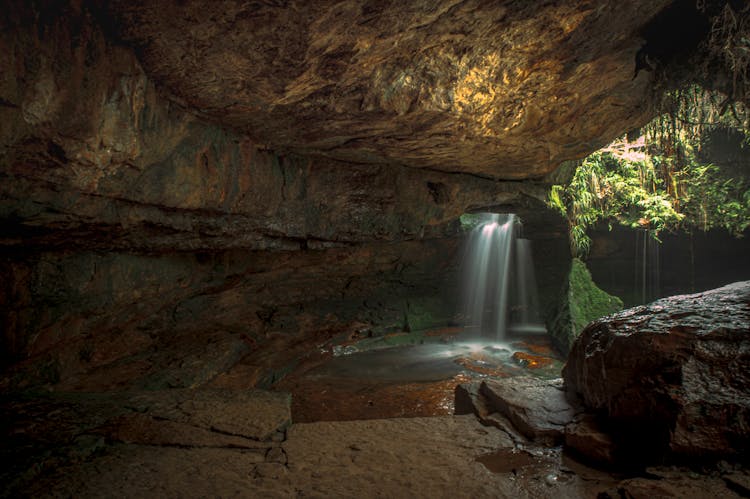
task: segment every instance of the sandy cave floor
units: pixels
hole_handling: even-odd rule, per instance
[[[517,449],[502,430],[481,426],[473,415],[296,424],[262,442],[247,439],[250,444],[220,440],[228,435],[213,430],[217,441],[191,439],[189,428],[181,435],[164,426],[164,420],[156,420],[162,437],[139,443],[139,436],[149,438],[148,422],[119,437],[130,444],[90,433],[77,436],[66,446],[58,447],[41,462],[34,478],[16,479],[4,496],[55,497],[462,497],[562,498],[595,497],[742,497],[728,488],[726,478],[673,469],[652,470],[648,477],[630,478],[594,470],[564,457],[559,449]],[[735,482],[748,476],[734,471]],[[619,490],[631,495],[620,495]]]
[[[387,339],[336,346],[297,365],[270,391],[234,387],[155,390],[92,393],[60,392],[30,393],[0,397],[2,447],[0,457],[5,464],[0,473],[0,497],[464,497],[555,498],[750,497],[750,478],[745,469],[724,463],[709,469],[651,468],[628,474],[598,470],[572,459],[559,448],[522,444],[507,431],[482,425],[474,415],[453,416],[453,389],[458,382],[487,378],[498,379],[521,374],[548,378],[559,372],[560,364],[545,337],[508,343],[508,347],[467,345],[448,338],[453,331],[447,330],[420,337],[395,336]]]

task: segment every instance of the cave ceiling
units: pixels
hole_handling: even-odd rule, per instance
[[[652,74],[644,70],[635,75],[635,56],[644,41],[639,33],[669,2],[665,0],[611,1],[486,1],[482,0],[352,1],[117,0],[105,7],[121,39],[136,48],[139,60],[151,78],[165,89],[170,98],[203,118],[245,133],[259,144],[273,150],[325,156],[354,163],[385,163],[504,179],[538,178],[552,170],[564,160],[582,157],[629,128],[641,125],[651,116],[649,93]]]
[[[544,209],[549,174],[565,160],[581,158],[654,117],[655,71],[636,69],[636,56],[655,37],[686,48],[681,38],[658,36],[664,23],[653,24],[675,5],[696,10],[692,0],[574,1],[392,1],[68,0],[8,1],[0,19],[0,91],[0,247],[76,247],[146,251],[305,248],[380,240],[402,240],[440,234],[464,212],[492,209],[531,213]]]

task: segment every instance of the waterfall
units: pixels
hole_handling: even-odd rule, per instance
[[[634,296],[636,300],[643,304],[653,301],[661,297],[660,254],[660,243],[650,233],[647,229],[636,230],[635,241],[636,241],[634,262],[635,266],[634,283]]]
[[[537,291],[531,252],[531,241],[520,238],[522,225],[519,218],[513,214],[486,214],[470,234],[462,268],[464,277],[463,314],[466,327],[485,338],[490,338],[495,341],[503,341],[509,332],[542,332],[544,327],[539,319]]]

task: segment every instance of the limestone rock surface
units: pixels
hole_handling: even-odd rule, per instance
[[[245,4],[229,0],[208,3],[204,0],[176,1],[113,1],[109,11],[125,40],[136,46],[148,74],[167,87],[176,101],[198,111],[199,115],[244,131],[273,149],[319,154],[361,163],[393,163],[507,179],[539,177],[555,168],[563,160],[580,157],[629,128],[642,124],[650,114],[647,93],[651,75],[643,71],[634,79],[635,55],[643,43],[641,31],[669,1],[549,2],[545,3],[432,0],[409,2],[316,1],[269,2]]]
[[[280,150],[273,151],[243,131],[196,116],[194,109],[175,104],[142,65],[133,48],[122,44],[100,17],[105,15],[88,4],[57,2],[44,7],[18,1],[0,13],[0,51],[10,55],[0,61],[0,220],[4,227],[0,239],[1,247],[115,249],[155,252],[212,250],[232,248],[284,250],[314,249],[374,240],[412,239],[430,234],[433,227],[456,220],[467,208],[521,204],[530,199],[544,200],[544,186],[532,183],[500,183],[470,175],[459,175],[402,167],[395,164],[354,164],[321,157],[305,157]],[[319,120],[295,124],[302,130],[320,130]],[[201,79],[192,71],[186,78],[196,85]],[[201,8],[215,13],[222,10],[212,3]],[[266,116],[258,126],[266,131],[271,125]],[[223,53],[218,42],[211,51]]]
[[[656,460],[671,455],[687,458],[734,457],[746,455],[750,438],[750,296],[750,280],[701,293],[664,298],[645,306],[635,307],[591,323],[574,344],[563,372],[566,387],[570,394],[580,397],[587,409],[599,413],[605,420],[622,451],[651,456]]]

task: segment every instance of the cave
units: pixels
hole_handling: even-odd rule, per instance
[[[583,160],[624,136],[635,141],[663,110],[670,94],[695,84],[717,94],[720,119],[742,118],[750,100],[750,7],[740,1],[467,1],[7,0],[0,14],[0,246],[0,405],[3,411],[1,497],[355,497],[747,497],[750,493],[750,338],[750,237],[745,219],[750,193],[721,215],[734,224],[687,231],[656,230],[658,215],[614,227],[603,218],[589,224],[585,253],[572,242],[573,219],[554,207],[554,186],[570,185]],[[727,195],[750,183],[746,120],[741,126],[706,128],[692,172],[728,175],[715,189]],[[683,204],[671,223],[683,228],[689,195],[667,184],[668,194]],[[669,162],[653,168],[679,178]]]

